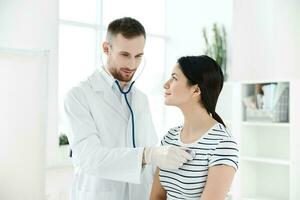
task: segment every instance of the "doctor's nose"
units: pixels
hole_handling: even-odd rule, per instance
[[[139,62],[133,58],[129,59],[126,65],[126,67],[127,67],[132,70],[137,68],[139,64]]]

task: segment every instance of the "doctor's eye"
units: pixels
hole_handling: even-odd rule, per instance
[[[130,54],[122,53],[121,52],[121,56],[126,57],[130,56],[128,55]]]
[[[144,56],[142,55],[137,55],[136,58],[138,59],[140,59]]]

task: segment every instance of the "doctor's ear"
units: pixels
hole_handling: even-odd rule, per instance
[[[103,49],[103,51],[107,56],[109,52],[109,43],[107,42],[103,42],[102,47]]]

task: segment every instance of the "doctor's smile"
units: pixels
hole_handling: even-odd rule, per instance
[[[126,77],[127,76],[133,75],[136,71],[136,69],[132,70],[128,68],[121,68],[121,72],[125,73]]]

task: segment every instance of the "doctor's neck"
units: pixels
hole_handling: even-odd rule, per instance
[[[123,90],[125,86],[126,86],[128,82],[126,82],[118,80],[119,83],[122,90]]]

